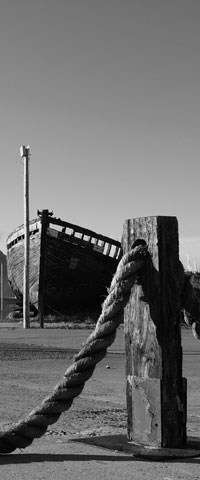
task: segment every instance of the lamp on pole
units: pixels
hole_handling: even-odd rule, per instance
[[[23,328],[30,328],[30,316],[29,293],[29,168],[30,146],[24,146],[24,145],[20,147],[20,154],[24,161],[24,272],[23,295]]]

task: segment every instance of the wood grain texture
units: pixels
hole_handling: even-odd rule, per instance
[[[109,287],[112,277],[117,267],[118,261],[99,252],[94,250],[90,244],[83,248],[70,242],[62,241],[58,238],[47,235],[46,240],[46,259],[44,289],[44,304],[47,308],[54,309],[58,311],[65,311],[74,305],[81,309],[85,307],[99,305],[103,302],[107,294],[107,287]]]
[[[43,210],[41,216],[41,226],[42,224],[41,233],[40,250],[39,271],[39,275],[38,296],[38,307],[39,319],[40,327],[43,328],[44,326],[44,299],[45,287],[46,265],[46,260],[47,252],[46,245],[47,229],[49,225],[49,219],[48,210]]]
[[[84,309],[96,308],[100,310],[101,306],[107,294],[107,289],[116,270],[120,258],[121,250],[120,243],[108,237],[96,234],[92,231],[52,217],[48,210],[44,210],[36,220],[30,222],[30,274],[30,303],[34,305],[39,312],[41,328],[43,324],[43,315],[48,313],[67,314],[70,308],[75,312],[80,312]],[[8,277],[13,291],[18,298],[22,299],[23,291],[24,247],[24,231],[22,225],[9,236],[7,248]]]
[[[124,253],[128,251],[135,242],[141,240],[146,242],[150,256],[149,260],[143,269],[138,275],[137,281],[133,288],[124,312],[126,356],[127,396],[128,418],[128,432],[129,438],[137,442],[152,445],[170,447],[184,445],[186,438],[186,427],[185,412],[186,397],[184,391],[182,375],[182,355],[180,325],[181,321],[181,292],[178,279],[179,264],[178,229],[177,219],[173,217],[145,217],[125,221],[122,243]],[[139,435],[135,430],[134,420],[137,416],[141,416],[141,430],[143,425],[142,420],[143,410],[139,408],[138,393],[135,386],[136,379],[142,378],[147,380],[152,379],[152,389],[157,388],[159,378],[160,392],[158,400],[160,404],[160,418],[158,419],[158,406],[156,402],[152,402],[149,387],[147,396],[147,389],[140,387],[141,405],[146,397],[146,412],[147,418],[151,412],[151,429],[141,431]],[[133,412],[138,404],[138,410]]]
[[[8,278],[12,289],[14,293],[18,298],[22,298],[23,294],[24,256],[24,240],[22,239],[11,247],[7,252],[7,260]],[[29,296],[31,304],[38,308],[38,297],[39,275],[40,246],[40,231],[31,236],[30,237],[30,261],[29,284]]]

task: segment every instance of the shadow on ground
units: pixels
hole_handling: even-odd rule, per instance
[[[69,462],[88,462],[92,461],[113,462],[145,462],[147,463],[152,462],[173,463],[184,463],[195,464],[200,465],[200,458],[180,458],[163,460],[159,460],[135,457],[131,455],[122,454],[118,455],[86,454],[44,454],[34,453],[26,454],[21,453],[17,454],[5,455],[0,456],[0,465],[6,465],[19,464],[44,463],[52,462],[56,463]]]
[[[80,462],[96,461],[117,462],[123,462],[132,461],[136,459],[131,455],[119,455],[121,456],[113,455],[104,455],[100,454],[100,455],[95,454],[90,455],[86,454],[43,454],[35,453],[25,454],[22,453],[18,454],[4,455],[0,456],[0,465],[7,464],[24,464],[33,463],[56,462],[65,462],[69,461]]]

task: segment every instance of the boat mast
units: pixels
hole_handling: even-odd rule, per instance
[[[21,156],[24,160],[24,272],[23,295],[23,328],[30,328],[30,315],[29,292],[29,168],[30,146],[25,147],[24,145],[20,147],[20,152]]]

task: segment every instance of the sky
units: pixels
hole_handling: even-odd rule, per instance
[[[48,209],[54,212],[55,216],[120,240],[124,221],[129,218],[160,215],[177,217],[179,228],[180,259],[186,268],[189,259],[192,269],[194,263],[200,270],[200,161],[200,4],[198,0],[0,0],[0,97],[1,105],[0,128],[1,165],[0,208],[0,249],[6,254],[6,239],[15,228],[23,223],[24,196],[23,189],[23,165],[20,156],[20,145],[30,145],[30,219],[36,218],[37,210]]]

